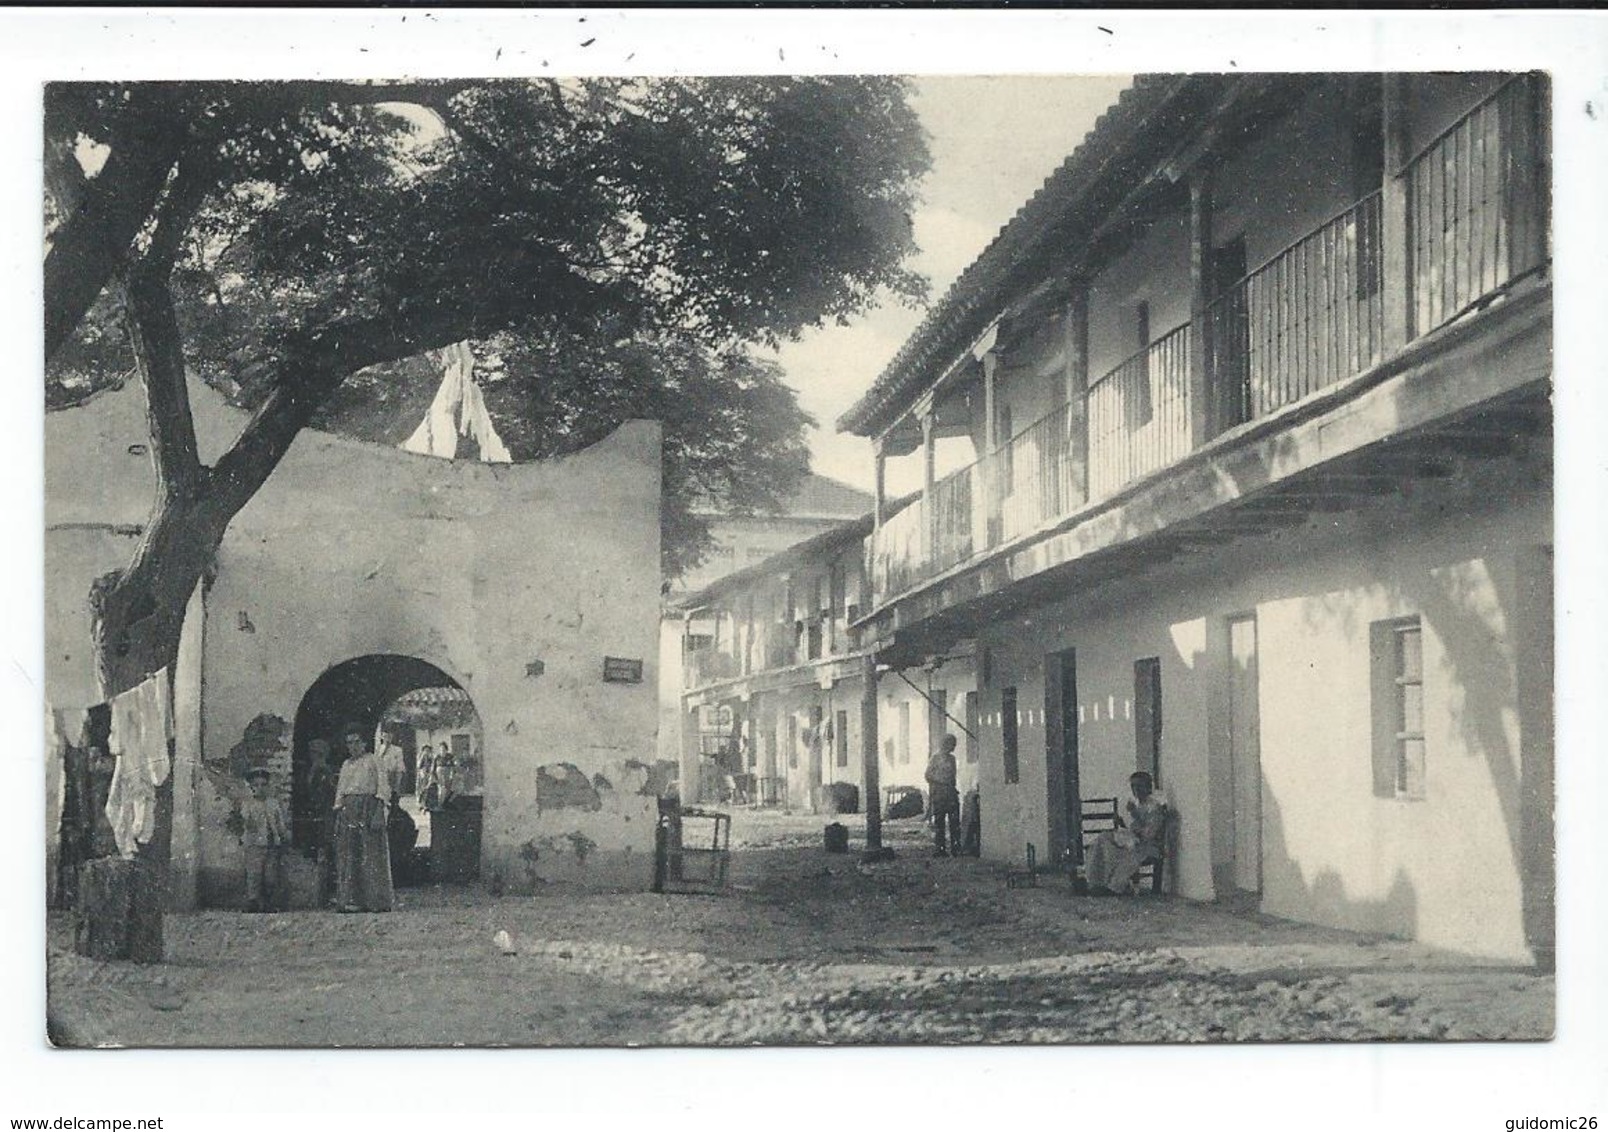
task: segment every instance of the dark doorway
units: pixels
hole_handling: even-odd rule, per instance
[[[417,850],[391,864],[398,885],[431,878],[431,856],[450,850],[458,864],[451,879],[472,879],[479,866],[479,719],[460,684],[436,666],[410,656],[379,654],[354,658],[328,669],[307,689],[297,710],[293,733],[291,806],[293,846],[311,854],[327,831],[327,809],[343,749],[340,734],[350,724],[367,737],[381,729],[400,754],[396,787],[402,808],[414,824]],[[451,750],[456,811],[445,815],[446,802],[437,797],[441,809],[429,811],[418,794],[418,748],[429,734],[437,734],[442,748]],[[311,773],[315,754],[326,756],[329,774],[321,788]],[[456,712],[451,719],[436,719],[445,711]],[[447,844],[468,839],[474,844]],[[473,821],[462,820],[471,809]],[[472,859],[473,870],[461,863]]]
[[[1143,658],[1134,663],[1134,709],[1136,769],[1150,774],[1154,785],[1158,790],[1162,788],[1160,752],[1161,748],[1162,711],[1161,667],[1159,658]]]
[[[1078,706],[1075,649],[1048,654],[1045,659],[1045,702],[1046,770],[1051,860],[1079,864],[1082,860],[1082,839],[1078,760]]]

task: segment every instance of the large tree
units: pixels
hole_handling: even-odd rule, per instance
[[[72,400],[114,373],[121,326],[148,403],[159,498],[132,563],[95,586],[96,656],[108,695],[173,662],[186,601],[235,515],[265,481],[302,427],[364,418],[362,389],[385,390],[420,377],[403,359],[469,339],[492,364],[486,390],[517,453],[539,454],[589,442],[608,418],[659,410],[673,422],[666,478],[742,507],[765,503],[764,477],[744,477],[743,461],[799,466],[801,416],[774,372],[744,355],[744,343],[776,343],[824,320],[846,320],[885,294],[918,297],[922,282],[907,269],[914,179],[926,166],[925,142],[900,81],[886,78],[695,78],[363,83],[54,85],[46,91],[46,353],[56,401]],[[252,411],[244,433],[212,467],[199,463],[187,395],[188,368]],[[697,435],[708,459],[684,459]],[[700,434],[696,406],[715,406]]]

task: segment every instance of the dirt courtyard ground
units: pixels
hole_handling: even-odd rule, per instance
[[[919,821],[886,825],[897,858],[870,866],[821,850],[822,818],[739,811],[734,826],[731,888],[722,895],[601,894],[556,887],[534,896],[495,898],[480,889],[403,889],[398,911],[385,915],[193,913],[168,918],[168,963],[154,968],[93,962],[72,954],[67,919],[50,921],[48,979],[52,1030],[59,1044],[149,1046],[738,1045],[756,1043],[1012,1043],[1544,1039],[1553,1031],[1553,977],[1442,953],[1415,944],[1298,925],[1167,897],[1079,898],[1057,877],[1032,888],[1006,888],[1003,868],[972,859],[932,859]],[[863,819],[847,818],[857,847]]]

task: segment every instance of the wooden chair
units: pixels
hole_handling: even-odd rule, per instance
[[[1006,884],[1008,889],[1037,887],[1037,879],[1040,870],[1037,861],[1036,847],[1030,842],[1026,846],[1026,870],[1012,870],[1006,874]]]
[[[1100,835],[1114,830],[1124,823],[1120,819],[1119,799],[1115,797],[1080,798],[1080,809],[1083,850],[1086,857],[1090,845]],[[1175,816],[1169,808],[1161,845],[1162,859],[1143,862],[1139,869],[1135,880],[1142,883],[1148,877],[1152,892],[1163,893],[1165,862],[1171,856]]]

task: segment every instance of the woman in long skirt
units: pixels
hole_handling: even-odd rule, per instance
[[[336,791],[334,815],[334,833],[336,860],[336,904],[341,912],[388,911],[392,909],[392,881],[387,838],[386,780],[376,757],[368,748],[360,728],[348,727],[343,735],[349,758],[341,765]]]
[[[1131,894],[1139,869],[1148,862],[1164,860],[1169,813],[1166,798],[1154,789],[1150,773],[1139,771],[1130,776],[1131,799],[1127,803],[1128,820],[1124,824],[1119,818],[1118,827],[1102,834],[1090,845],[1086,861],[1086,873],[1092,895]]]

